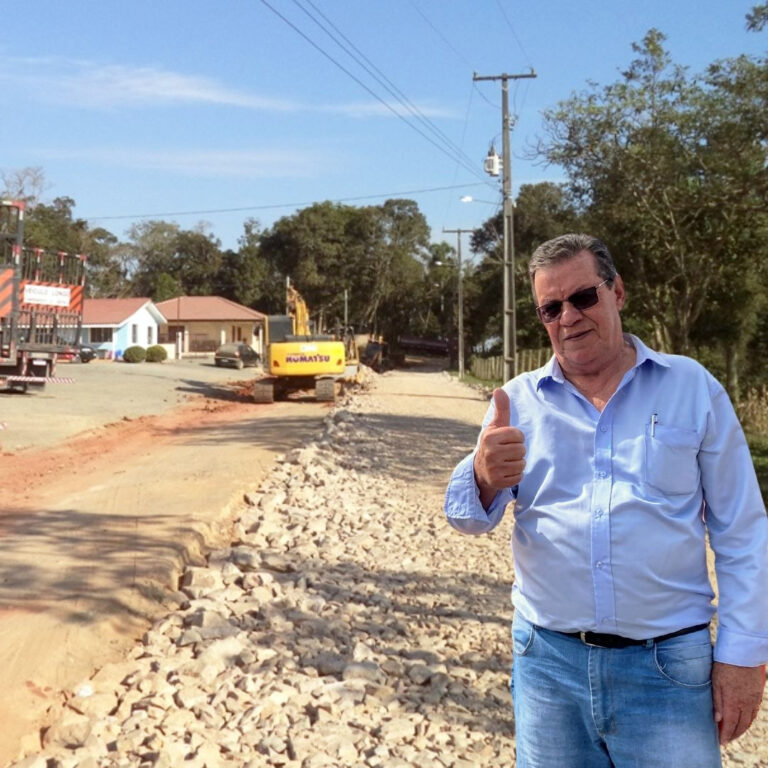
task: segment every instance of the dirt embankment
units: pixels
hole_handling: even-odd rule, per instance
[[[1,398],[0,415],[9,427],[0,433],[5,448],[12,438],[44,445],[0,453],[0,658],[4,695],[0,707],[0,766],[15,757],[25,737],[34,742],[36,727],[45,720],[45,711],[60,701],[60,691],[131,648],[154,616],[168,608],[163,605],[186,562],[201,562],[204,549],[228,537],[234,508],[241,500],[244,489],[267,474],[277,456],[301,444],[317,430],[328,408],[312,402],[287,402],[264,407],[251,403],[224,379],[233,375],[212,368],[208,373],[222,381],[205,382],[182,371],[183,378],[197,382],[195,392],[185,391],[191,385],[169,375],[144,388],[141,379],[106,379],[132,395],[123,407],[112,398],[102,411],[87,408],[87,392],[105,388],[104,376],[114,376],[115,370],[88,369],[92,378],[83,389]],[[71,423],[61,423],[65,407],[81,415]],[[50,445],[51,433],[67,435],[63,441]],[[46,433],[23,432],[31,422]],[[95,426],[117,413],[125,415],[111,423]]]

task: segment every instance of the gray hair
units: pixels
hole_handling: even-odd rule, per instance
[[[568,233],[557,237],[543,243],[535,250],[530,259],[528,267],[532,288],[537,270],[549,267],[567,260],[584,251],[588,251],[594,256],[598,275],[610,285],[618,274],[612,258],[606,245],[597,238],[587,234]]]

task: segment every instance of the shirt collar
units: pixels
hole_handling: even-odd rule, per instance
[[[638,368],[647,361],[665,368],[669,368],[671,364],[666,360],[666,356],[646,346],[638,337],[631,334],[624,334],[624,338],[628,340],[635,347],[636,353],[636,362],[634,367]]]
[[[669,364],[666,360],[663,355],[649,348],[637,337],[631,334],[624,334],[624,338],[630,342],[634,347],[636,351],[636,361],[633,368],[638,368],[646,362],[668,368]],[[536,384],[537,391],[548,380],[561,384],[565,383],[565,378],[557,358],[553,355],[546,365],[539,369]]]

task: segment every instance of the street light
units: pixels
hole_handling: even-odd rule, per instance
[[[460,202],[465,203],[477,202],[478,203],[485,203],[491,205],[501,205],[502,201],[501,200],[493,201],[476,199],[470,195],[465,195],[460,198]]]
[[[444,298],[445,285],[446,281],[441,275],[440,282],[432,283],[432,287],[439,288],[440,303],[441,323],[441,334],[445,329],[445,324],[444,315],[445,311]],[[431,266],[442,267],[450,266],[450,263],[438,259],[431,262]]]

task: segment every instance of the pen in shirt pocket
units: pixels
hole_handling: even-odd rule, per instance
[[[651,414],[650,423],[650,436],[655,438],[656,425],[658,421],[658,416],[655,412]]]

